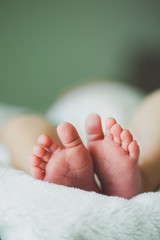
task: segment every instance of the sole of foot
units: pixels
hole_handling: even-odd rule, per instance
[[[57,127],[57,132],[60,139],[64,147],[63,149],[60,145],[48,136],[44,134],[38,138],[38,145],[34,146],[30,158],[31,170],[31,174],[34,178],[53,183],[66,186],[71,187],[79,188],[84,190],[91,191],[100,192],[95,181],[94,177],[94,173],[92,160],[90,155],[88,151],[83,144],[75,128],[70,123],[64,122]]]
[[[101,182],[102,188],[103,193],[112,196],[116,196],[123,197],[129,199],[141,192],[141,176],[138,168],[139,148],[138,144],[133,138],[129,130],[123,130],[121,126],[118,124],[114,118],[110,118],[106,119],[105,126],[105,135],[103,132],[100,117],[96,114],[90,114],[87,118],[85,124],[86,131],[88,144],[88,148],[92,157],[96,173]]]

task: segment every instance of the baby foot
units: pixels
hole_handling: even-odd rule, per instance
[[[86,129],[88,144],[88,148],[91,154],[97,175],[99,178],[102,185],[102,189],[104,194],[123,197],[128,199],[134,196],[140,192],[141,188],[141,179],[138,167],[139,147],[128,130],[123,130],[120,125],[117,124],[115,119],[111,118],[107,118],[105,125],[105,136],[103,133],[101,124],[101,120],[99,116],[95,114],[90,114],[86,120]]]
[[[31,160],[30,158],[31,164],[31,173],[33,177],[52,183],[73,187],[79,188],[84,190],[100,192],[96,184],[94,177],[93,165],[91,157],[88,151],[83,144],[75,128],[71,124],[67,123],[63,123],[58,126],[57,130],[59,137],[63,144],[65,148],[61,148],[58,143],[57,143],[48,136],[46,135],[41,135],[38,139],[38,145],[34,146],[32,151]]]

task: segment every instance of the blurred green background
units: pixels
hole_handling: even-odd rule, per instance
[[[139,0],[134,1],[126,0],[82,0],[22,1],[11,1],[5,0],[0,2],[0,102],[16,104],[22,106],[30,106],[38,110],[44,110],[48,108],[62,91],[73,86],[92,78],[101,78],[117,80],[137,85],[147,91],[151,91],[160,86],[160,1],[154,0]]]

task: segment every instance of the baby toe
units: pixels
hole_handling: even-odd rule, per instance
[[[30,157],[30,160],[29,158],[31,166],[39,166],[42,161],[40,157],[39,159],[39,157],[32,154]]]
[[[119,143],[121,143],[121,136],[120,138],[121,133],[123,130],[119,124],[115,124],[114,126],[113,124],[113,128],[112,126],[110,131],[113,136],[114,140],[114,142]]]
[[[32,149],[32,154],[33,154],[41,158],[43,158],[45,155],[47,151],[44,147],[37,145],[35,145]]]
[[[139,147],[136,140],[134,140],[129,144],[128,148],[131,158],[138,160],[139,154]]]
[[[112,136],[112,134],[110,132],[111,128],[117,123],[115,119],[113,118],[107,118],[105,122],[105,136]]]
[[[51,143],[52,145],[52,140],[49,136],[45,134],[41,134],[38,138],[38,142],[41,146],[42,145],[46,147],[50,147]]]
[[[48,152],[52,153],[58,149],[56,148],[60,148],[60,147],[57,142],[56,142],[47,135],[45,134],[41,134],[43,135],[40,135],[38,139],[38,143],[47,149]]]
[[[120,136],[122,141],[122,148],[126,151],[128,151],[128,147],[131,142],[132,142],[133,138],[130,132],[128,132],[130,131],[126,129],[122,131]]]
[[[61,140],[65,148],[71,148],[76,147],[83,144],[82,143],[82,142],[79,136],[77,131],[73,125],[67,122],[64,122],[60,124],[57,128],[57,132],[59,136],[60,140]]]
[[[91,114],[87,116],[85,123],[85,129],[87,134],[87,138],[88,142],[93,141],[95,141],[103,139],[103,133],[102,129],[101,120],[100,116],[96,114]]]
[[[41,168],[37,167],[31,167],[31,175],[35,178],[41,180],[43,180],[45,175],[45,174],[42,170]]]
[[[46,163],[42,161],[39,166],[40,169],[44,171],[46,170]]]

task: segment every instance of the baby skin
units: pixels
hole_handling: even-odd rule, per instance
[[[87,138],[88,151],[84,146],[75,128],[70,123],[63,123],[58,126],[57,132],[64,147],[63,149],[62,147],[48,136],[46,135],[41,135],[38,139],[38,145],[33,147],[32,154],[30,158],[31,166],[31,173],[34,178],[53,183],[78,188],[89,191],[93,191],[111,196],[117,196],[129,199],[136,195],[142,191],[142,184],[141,175],[138,167],[139,147],[128,130],[123,130],[120,125],[117,124],[115,119],[111,118],[107,118],[105,125],[105,135],[102,130],[101,121],[99,116],[95,114],[91,114],[87,117],[85,125]],[[97,185],[94,176],[94,170],[97,175],[101,183],[102,189],[100,190]]]
[[[63,123],[58,126],[57,131],[59,137],[64,147],[65,148],[61,148],[59,144],[46,135],[41,135],[38,139],[38,145],[33,147],[32,154],[30,158],[31,168],[31,175],[37,179],[38,179],[52,183],[63,185],[65,186],[78,188],[89,191],[94,191],[100,194],[100,191],[95,181],[94,176],[93,164],[92,159],[88,151],[83,144],[75,128],[69,123]]]

